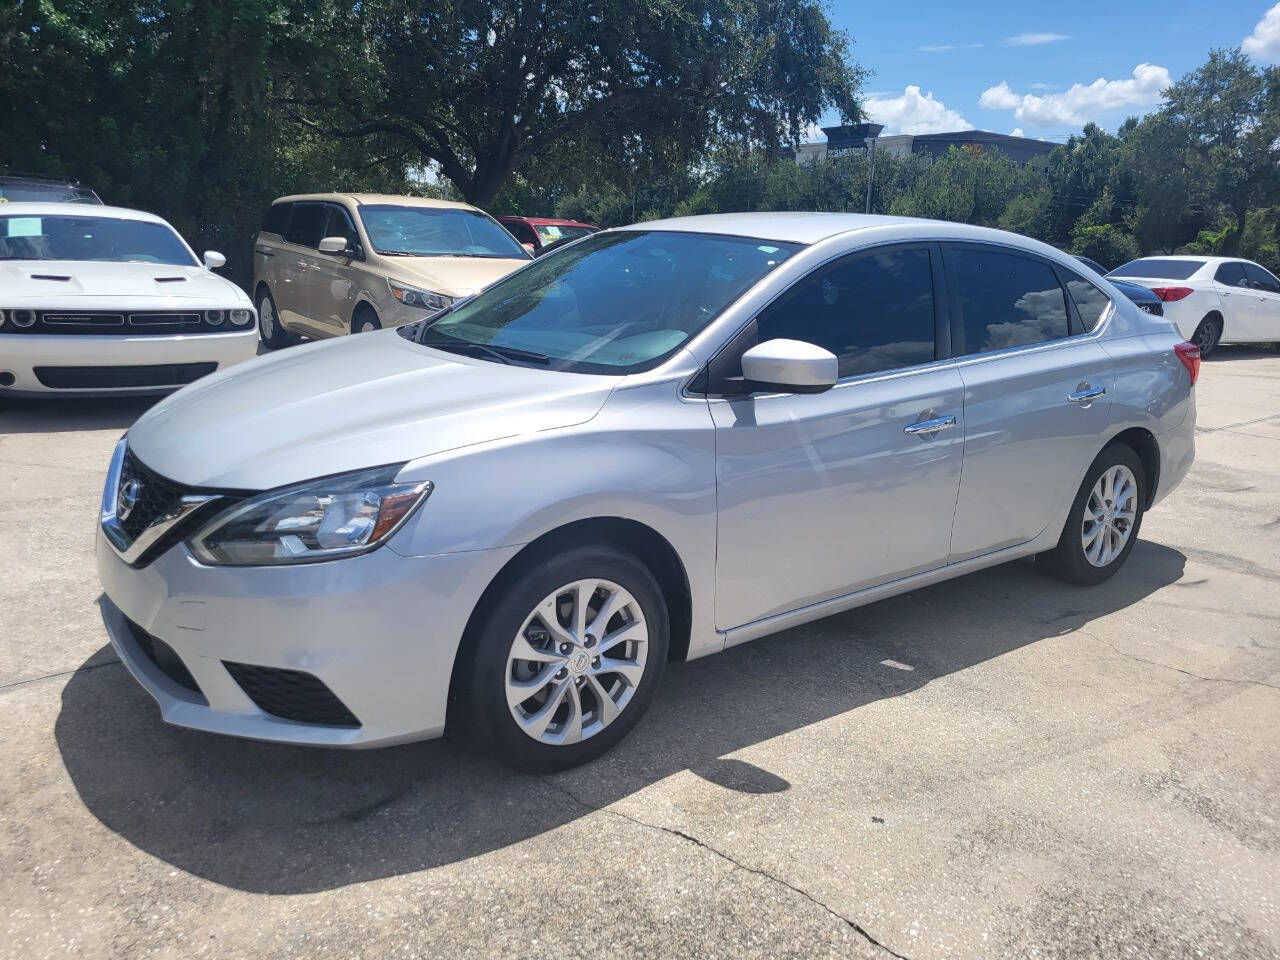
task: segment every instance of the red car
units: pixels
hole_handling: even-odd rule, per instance
[[[513,216],[500,216],[496,218],[523,246],[536,256],[546,251],[551,246],[579,238],[598,231],[597,226],[572,220],[548,218]]]

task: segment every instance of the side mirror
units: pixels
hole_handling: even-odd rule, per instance
[[[741,359],[744,379],[755,389],[789,393],[821,393],[832,387],[838,380],[838,359],[831,352],[807,342],[787,339],[773,339],[746,350]]]
[[[203,255],[203,262],[206,269],[215,270],[223,267],[226,263],[226,257],[218,251],[206,250]]]
[[[533,243],[527,242],[522,242],[521,246],[525,249],[531,254],[536,255],[537,251]]]
[[[347,238],[339,236],[329,236],[320,240],[318,247],[319,251],[323,253],[354,256],[354,251],[351,247]]]

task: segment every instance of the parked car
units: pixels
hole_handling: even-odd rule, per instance
[[[455,732],[526,769],[556,769],[593,758],[623,738],[650,704],[667,660],[693,659],[851,607],[1033,554],[1053,573],[1077,585],[1103,582],[1130,558],[1145,511],[1181,482],[1194,457],[1196,349],[1054,248],[1010,233],[952,223],[840,214],[771,213],[690,217],[601,232],[519,270],[441,316],[395,330],[264,357],[170,397],[139,419],[118,445],[108,470],[97,551],[106,626],[122,660],[172,723],[214,732],[322,746],[375,746]],[[154,491],[141,510],[131,506],[138,489]]]
[[[1132,261],[1111,272],[1107,279],[1122,278],[1149,288],[1163,301],[1166,317],[1175,323],[1182,335],[1199,346],[1202,358],[1209,356],[1219,344],[1280,342],[1280,280],[1258,264],[1235,258],[1178,255],[1171,257],[1148,257]]]
[[[149,394],[166,392],[255,355],[257,345],[251,301],[235,284],[211,272],[226,263],[221,254],[206,250],[202,263],[178,233],[160,217],[139,211],[103,206],[75,208],[65,203],[9,203],[0,205],[0,398],[20,394]]]
[[[1110,276],[1109,280],[1113,286],[1144,311],[1157,316],[1163,316],[1162,300],[1151,290],[1141,285]],[[1087,257],[1079,256],[1075,258],[1101,276],[1107,276],[1107,271],[1102,265]]]
[[[455,301],[469,296],[532,258],[497,222],[480,210],[466,204],[420,198],[365,194],[319,194],[281,198],[274,202],[255,241],[254,286],[262,342],[273,350],[295,342],[299,334],[315,339],[398,326],[440,311]]]
[[[58,202],[102,205],[102,201],[94,191],[84,186],[78,180],[42,175],[8,173],[0,175],[0,204],[12,202]]]
[[[599,227],[574,220],[515,216],[499,216],[498,220],[531,254],[540,255],[553,247],[599,231]]]

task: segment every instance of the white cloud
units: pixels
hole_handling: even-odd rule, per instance
[[[1252,33],[1241,42],[1242,50],[1262,61],[1280,64],[1280,2],[1269,9],[1255,27]]]
[[[1005,39],[1005,44],[1011,46],[1033,46],[1057,42],[1069,39],[1069,36],[1055,33],[1022,33]]]
[[[1015,137],[1025,137],[1025,133],[1021,127],[1015,127],[1010,133],[1009,135]]]
[[[1030,84],[1030,88],[1034,90],[1053,90],[1058,88],[1058,85],[1041,82],[1038,82]]]
[[[1159,102],[1162,91],[1172,83],[1169,72],[1165,67],[1144,63],[1135,67],[1131,77],[1117,80],[1098,79],[1087,85],[1076,83],[1064,92],[1042,96],[1016,93],[1004,81],[983,91],[978,104],[984,108],[1000,110],[1012,110],[1017,122],[1039,127],[1079,126],[1105,112],[1132,106],[1150,106]]]
[[[908,85],[901,96],[889,98],[868,98],[864,103],[865,111],[872,120],[885,124],[887,133],[922,134],[972,129],[972,124],[958,112],[949,108],[941,101],[934,98],[932,91],[922,94],[920,86]]]
[[[977,49],[985,46],[981,43],[971,43],[969,44],[955,45],[951,44],[923,45],[916,48],[918,52],[931,53],[940,53],[953,51],[961,49]]]

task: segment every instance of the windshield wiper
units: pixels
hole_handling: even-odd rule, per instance
[[[478,354],[505,364],[510,364],[514,361],[545,365],[550,363],[551,358],[543,354],[512,347],[490,345],[444,337],[424,338],[417,341],[422,345],[452,352]]]

